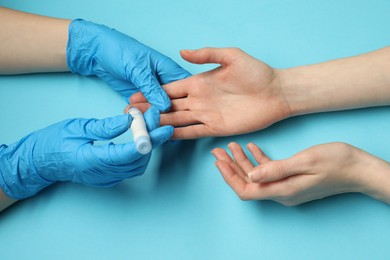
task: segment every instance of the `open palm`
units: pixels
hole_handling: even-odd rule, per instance
[[[182,55],[185,60],[196,64],[213,63],[219,63],[220,67],[192,77],[165,85],[164,88],[171,99],[172,107],[170,111],[161,116],[161,125],[175,125],[174,139],[190,139],[208,136],[223,136],[240,134],[255,131],[266,127],[277,121],[286,118],[289,114],[289,107],[282,93],[277,72],[266,64],[250,56],[239,49],[233,48],[218,49],[214,48],[206,48],[195,51],[182,51]],[[131,104],[136,106],[145,100],[139,94],[133,96],[130,100]]]

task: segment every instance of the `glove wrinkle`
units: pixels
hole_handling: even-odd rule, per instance
[[[150,103],[156,106],[163,111],[169,110],[170,105],[170,101],[160,84],[164,84],[187,77],[189,73],[183,69],[171,59],[139,42],[133,38],[108,27],[79,19],[72,21],[69,27],[69,34],[67,48],[67,63],[70,71],[84,75],[95,75],[103,80],[115,90],[127,99],[133,94],[141,90]],[[123,81],[127,81],[128,85],[124,84]]]

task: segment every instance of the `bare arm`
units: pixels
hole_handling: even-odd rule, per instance
[[[278,121],[291,116],[318,112],[386,105],[390,105],[390,46],[373,52],[354,57],[336,60],[318,64],[287,69],[275,69],[235,48],[223,49],[206,48],[194,51],[183,51],[182,55],[185,60],[198,64],[209,63],[222,64],[219,68],[179,81],[166,85],[165,89],[172,99],[172,110],[161,117],[161,123],[176,126],[174,138],[187,139],[209,136],[221,136],[246,133],[262,129]],[[267,199],[276,201],[285,205],[294,205],[344,192],[360,192],[390,204],[390,164],[357,148],[342,143],[324,144],[313,147],[285,160],[273,161],[252,143],[247,147],[260,165],[254,167],[239,145],[234,143],[229,145],[233,158],[220,148],[214,149],[213,153],[217,159],[217,166],[225,180],[242,199]],[[148,106],[140,93],[132,96],[130,100],[133,104],[144,109]]]
[[[0,7],[0,74],[15,74],[41,72],[68,71],[66,63],[66,47],[68,36],[68,28],[70,20],[59,19],[30,14]],[[13,204],[17,200],[7,197],[0,188],[0,211]]]
[[[259,149],[255,144],[251,143],[247,146],[250,152],[259,164],[258,166],[253,165],[238,143],[230,143],[229,148],[232,153],[232,158],[222,148],[217,148],[212,151],[217,160],[216,165],[226,181],[242,200],[273,200],[284,205],[291,206],[337,194],[351,192],[358,192],[390,204],[390,164],[370,154],[355,147],[342,143],[331,143],[319,145],[304,150],[289,158],[282,160],[272,160]]]
[[[288,117],[317,112],[386,105],[390,105],[390,46],[382,49],[355,57],[340,59],[318,64],[287,69],[275,69],[264,63],[235,48],[220,49],[214,48],[207,48],[194,51],[182,51],[182,55],[185,60],[196,64],[213,63],[222,64],[219,68],[179,81],[164,86],[172,101],[172,108],[170,112],[161,116],[161,123],[176,126],[174,138],[181,139],[189,139],[207,136],[223,136],[241,134],[259,130]],[[139,92],[130,99],[132,104],[145,109],[145,100]]]
[[[331,111],[365,107],[390,105],[390,46],[376,51],[353,57],[335,60],[323,63],[312,65],[299,67],[283,70],[277,70],[279,75],[284,95],[286,96],[291,110],[292,115],[304,114],[322,111]]]
[[[71,20],[53,18],[30,14],[0,7],[0,74],[13,74],[42,72],[69,71],[66,62],[66,47],[68,36],[68,27]]]

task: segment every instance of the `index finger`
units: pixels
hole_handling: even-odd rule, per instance
[[[187,91],[190,81],[186,79],[176,81],[162,86],[168,95],[170,99],[175,99],[184,97],[188,96],[188,91]],[[136,103],[143,103],[148,102],[143,93],[139,91],[130,96],[129,101],[131,104]]]
[[[143,94],[141,93],[143,92],[137,92],[133,94],[129,97],[129,102],[130,104],[137,103],[146,103],[147,101],[147,100]]]
[[[188,88],[191,83],[193,79],[193,77],[190,77],[185,79],[176,81],[169,84],[163,85],[164,90],[165,90],[169,97],[169,98],[173,99],[180,98],[188,96]]]

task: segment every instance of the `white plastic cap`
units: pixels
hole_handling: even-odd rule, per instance
[[[152,145],[149,138],[146,136],[139,136],[135,141],[136,148],[139,153],[144,154],[148,154],[152,149]]]

